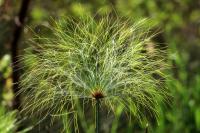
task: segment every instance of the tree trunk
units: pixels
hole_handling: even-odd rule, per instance
[[[15,25],[13,35],[13,39],[11,43],[11,51],[12,59],[13,77],[13,91],[15,95],[16,95],[19,90],[19,84],[18,86],[19,78],[19,71],[18,73],[19,68],[18,51],[18,46],[21,35],[23,28],[23,27],[27,13],[29,5],[31,0],[22,0],[21,4],[21,8],[20,9],[19,14],[14,20]],[[20,98],[18,94],[14,99],[13,104],[13,109],[19,109],[20,105]]]

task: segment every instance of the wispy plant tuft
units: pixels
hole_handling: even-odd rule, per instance
[[[93,18],[88,17],[77,20],[69,19],[61,19],[53,22],[49,29],[52,34],[48,37],[37,34],[29,43],[31,46],[25,50],[25,53],[22,59],[25,72],[21,78],[21,92],[25,94],[25,98],[23,108],[30,113],[43,111],[47,114],[61,114],[66,111],[73,114],[77,113],[77,108],[79,100],[84,101],[80,103],[91,103],[91,107],[98,101],[101,106],[106,106],[108,111],[112,110],[115,113],[116,108],[120,105],[126,111],[140,120],[148,116],[157,117],[157,112],[156,108],[160,100],[166,98],[167,92],[164,86],[164,81],[165,77],[163,71],[167,66],[161,50],[158,50],[156,46],[150,40],[155,34],[152,35],[150,29],[147,25],[146,20],[142,20],[133,24],[129,21],[125,21],[119,18],[104,17],[97,20]]]

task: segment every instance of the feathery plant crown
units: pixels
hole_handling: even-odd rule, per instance
[[[120,105],[124,108],[125,111],[129,112],[138,118],[146,118],[145,112],[149,112],[150,115],[157,116],[156,106],[158,105],[159,100],[163,98],[167,93],[163,84],[162,78],[155,78],[159,76],[163,77],[165,75],[161,72],[165,67],[164,59],[160,51],[155,47],[149,51],[148,46],[150,43],[150,39],[155,35],[149,35],[150,31],[146,26],[145,19],[133,24],[128,21],[123,21],[119,18],[111,20],[113,18],[106,17],[96,20],[93,18],[88,17],[86,18],[82,18],[77,21],[73,21],[72,19],[62,19],[53,22],[53,23],[49,29],[52,31],[52,35],[48,37],[44,37],[36,34],[34,38],[30,41],[31,47],[26,49],[22,60],[26,69],[24,73],[21,77],[21,91],[25,94],[24,109],[32,113],[44,110],[51,114],[58,114],[64,110],[67,110],[71,112],[76,112],[76,108],[78,100],[89,101],[94,101],[99,99],[101,104],[106,106],[108,110],[115,112],[115,108]]]

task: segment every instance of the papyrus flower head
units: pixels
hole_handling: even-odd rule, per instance
[[[144,20],[131,24],[131,22],[106,17],[96,20],[93,18],[82,18],[77,21],[73,21],[69,19],[63,19],[53,22],[49,29],[52,34],[46,37],[37,34],[30,42],[31,47],[26,49],[23,58],[23,62],[25,67],[25,71],[21,78],[20,86],[22,91],[26,97],[24,101],[24,109],[30,112],[45,110],[49,113],[58,113],[64,110],[75,111],[78,99],[83,101],[93,101],[96,99],[100,99],[102,105],[103,105],[114,112],[119,105],[132,114],[139,118],[145,117],[145,113],[148,112],[153,116],[157,115],[156,106],[158,105],[158,101],[164,97],[166,93],[163,83],[163,75],[162,70],[165,69],[165,64],[163,56],[161,53],[152,42],[150,42],[152,36],[150,31]],[[149,46],[150,44],[151,50],[148,50]]]

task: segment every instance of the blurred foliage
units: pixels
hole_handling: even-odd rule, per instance
[[[16,113],[15,111],[11,112],[9,112],[7,113],[5,109],[2,107],[0,107],[0,124],[1,122],[0,127],[0,132],[5,133],[11,133],[15,131],[17,127],[15,124],[17,121],[15,118]]]
[[[1,80],[3,84],[0,84],[1,89],[0,90],[1,93],[0,98],[2,104],[6,105],[11,106],[12,102],[13,95],[12,91],[11,87],[12,89],[12,77],[11,79],[12,70],[10,66],[11,64],[11,59],[10,55],[7,54],[3,56],[1,60],[0,58],[0,77],[1,75],[0,80]]]
[[[172,92],[173,98],[171,105],[168,107],[164,107],[160,110],[161,114],[159,121],[159,126],[152,124],[150,131],[155,132],[173,132],[177,133],[181,132],[188,133],[193,133],[200,132],[200,86],[199,88],[200,80],[200,12],[200,0],[170,0],[166,1],[162,0],[90,0],[86,1],[82,0],[51,0],[53,1],[45,0],[42,1],[36,0],[31,2],[31,9],[27,21],[27,26],[32,27],[37,33],[43,30],[43,25],[48,27],[48,21],[50,16],[53,17],[67,16],[78,17],[86,14],[93,15],[96,17],[109,13],[117,14],[117,15],[129,18],[134,21],[144,17],[149,17],[162,32],[153,40],[158,43],[161,47],[166,48],[167,46],[168,51],[169,63],[172,63],[172,68],[169,73],[173,75],[167,83],[168,87]],[[5,84],[10,84],[11,69],[9,64],[6,69],[5,67],[6,57],[9,53],[10,48],[9,43],[12,36],[13,19],[19,9],[20,1],[0,0],[0,47],[1,49],[0,54],[2,57],[0,75],[0,87],[1,91],[12,87],[12,85],[8,85],[9,87]],[[109,132],[111,127],[112,132],[132,132],[132,130],[137,131],[141,128],[136,123],[134,127],[132,125],[125,122],[124,114],[120,112],[120,108],[116,118],[113,116],[106,117],[106,124],[104,121],[102,127],[104,132]],[[23,42],[32,36],[27,27],[25,28],[23,37],[21,42],[21,48],[26,47]],[[145,128],[144,123],[141,127]]]
[[[17,111],[9,111],[4,108],[6,107],[0,106],[0,133],[13,133],[17,131],[17,129],[19,126],[21,122],[22,121],[18,121],[16,117],[17,115]],[[27,128],[23,130],[16,132],[19,133],[24,133],[28,132],[31,128],[32,127],[28,128]]]

